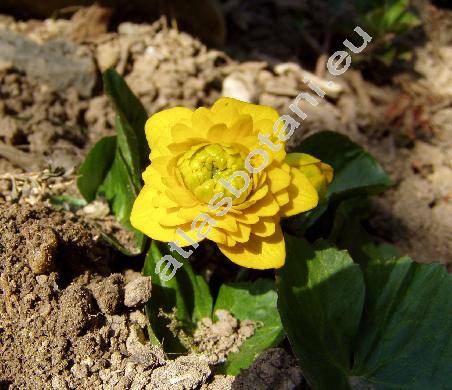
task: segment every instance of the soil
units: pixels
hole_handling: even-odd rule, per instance
[[[1,238],[0,289],[2,293],[0,304],[0,388],[21,389],[25,388],[42,389],[193,389],[203,385],[207,388],[222,389],[231,388],[234,379],[214,374],[214,366],[230,352],[237,350],[242,342],[254,333],[254,324],[244,320],[240,325],[227,311],[218,312],[219,321],[214,324],[206,318],[199,329],[198,336],[211,329],[210,337],[200,338],[199,353],[168,360],[160,346],[152,346],[144,340],[148,321],[143,312],[143,305],[152,295],[151,281],[134,270],[121,268],[122,258],[101,241],[98,229],[70,212],[57,211],[47,207],[2,203],[0,207]],[[287,367],[283,365],[276,368],[273,375],[281,375]],[[246,382],[249,374],[244,374],[240,380]],[[290,368],[296,371],[296,363],[292,361]]]
[[[92,7],[79,10],[93,17],[74,16],[70,19],[19,20],[0,14],[0,48],[8,40],[8,57],[0,50],[0,257],[0,388],[66,389],[121,388],[288,389],[303,386],[302,375],[294,360],[282,348],[267,351],[236,379],[215,374],[215,366],[254,332],[255,324],[236,320],[228,313],[219,313],[217,323],[205,318],[200,324],[194,340],[197,352],[169,361],[159,348],[145,344],[147,320],[143,313],[143,303],[152,296],[152,281],[142,277],[117,253],[102,242],[101,231],[114,235],[127,245],[131,238],[116,222],[103,201],[72,208],[57,207],[51,199],[60,195],[80,198],[75,186],[76,170],[89,148],[102,136],[114,134],[114,113],[101,89],[100,72],[112,66],[123,76],[151,114],[177,104],[192,108],[213,103],[221,94],[275,107],[283,115],[298,92],[307,90],[305,79],[316,81],[328,94],[317,107],[302,103],[308,117],[288,146],[293,149],[305,136],[324,129],[342,132],[371,152],[389,173],[396,185],[374,201],[370,223],[377,236],[390,242],[419,262],[440,262],[452,268],[452,88],[452,34],[452,12],[436,8],[422,0],[416,1],[424,23],[425,43],[412,49],[413,60],[397,73],[376,77],[365,71],[350,70],[327,85],[328,78],[315,70],[315,54],[289,21],[294,8],[302,7],[304,2],[254,0],[246,3],[232,0],[223,2],[223,11],[227,21],[229,42],[222,49],[210,48],[190,34],[180,31],[163,18],[151,24],[121,23],[109,32],[109,14]],[[54,78],[45,78],[25,66],[27,52],[14,50],[25,45],[46,64],[51,60]],[[64,70],[70,63],[76,70],[68,85]],[[283,26],[275,31],[267,26]]]
[[[238,352],[241,345],[245,340],[253,335],[257,324],[249,320],[245,320],[240,322],[236,319],[226,310],[217,310],[214,314],[217,319],[215,322],[208,318],[201,320],[194,334],[194,343],[198,351],[206,356],[210,364],[216,364],[224,362],[228,354],[232,352]]]

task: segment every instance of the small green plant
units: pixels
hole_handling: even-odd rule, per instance
[[[301,6],[301,10],[295,13],[295,22],[306,42],[320,56],[327,56],[333,45],[353,36],[355,27],[359,26],[372,37],[372,41],[366,48],[364,54],[354,55],[354,60],[368,63],[377,62],[389,66],[396,60],[405,60],[410,58],[410,48],[404,41],[407,35],[412,32],[414,28],[420,25],[420,20],[410,7],[409,0],[355,0],[348,2],[341,0],[328,0],[328,1],[311,4],[307,7]],[[319,58],[320,63],[316,71],[320,72],[324,66],[323,61]]]
[[[420,24],[420,20],[416,15],[409,7],[409,0],[354,0],[355,5],[358,12],[358,23],[375,39],[371,51],[366,53],[373,57],[386,65],[391,65],[395,59],[405,59],[409,57],[409,50],[400,40],[401,37]]]
[[[119,247],[125,254],[141,256],[143,263],[143,274],[152,276],[152,298],[145,307],[150,322],[148,335],[151,343],[162,346],[171,358],[189,352],[194,331],[198,321],[204,318],[213,318],[217,309],[227,310],[239,320],[252,320],[259,325],[252,336],[243,343],[238,352],[231,353],[218,369],[233,376],[249,366],[263,350],[279,345],[287,337],[311,388],[439,389],[450,387],[452,356],[452,321],[452,279],[441,265],[418,265],[406,257],[400,257],[395,248],[386,244],[378,244],[363,228],[369,196],[380,193],[391,185],[391,180],[374,158],[359,146],[344,136],[333,132],[321,132],[306,138],[295,152],[314,155],[334,169],[334,179],[328,186],[319,205],[307,213],[292,217],[283,223],[286,244],[286,264],[278,270],[245,272],[236,265],[227,264],[228,278],[217,277],[205,278],[189,261],[170,250],[167,244],[146,237],[132,228],[129,221],[131,207],[142,185],[140,175],[146,165],[149,154],[144,135],[145,110],[118,74],[110,69],[104,76],[105,88],[117,112],[117,136],[104,138],[93,147],[80,169],[79,190],[88,203],[101,196],[108,200],[112,211],[127,229],[134,231],[136,238],[136,251],[131,253]],[[173,278],[166,280],[155,269],[162,256],[170,254],[183,264]],[[212,257],[203,260],[214,263],[217,257],[206,251]]]

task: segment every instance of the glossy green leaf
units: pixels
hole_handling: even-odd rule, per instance
[[[124,226],[135,234],[137,245],[137,253],[141,253],[145,246],[146,240],[145,236],[140,232],[134,229],[130,223],[130,214],[135,200],[139,191],[119,148],[117,147],[113,163],[104,181],[100,187],[98,192],[108,200],[112,212],[121,223]]]
[[[443,266],[436,264],[417,264],[405,257],[399,259],[371,261],[366,267],[364,273],[366,284],[366,305],[356,348],[353,372],[354,380],[377,389],[447,389],[452,382],[452,279]]]
[[[372,238],[364,229],[361,222],[366,216],[366,211],[360,199],[351,199],[342,203],[337,212],[331,239],[341,246],[350,250],[354,259],[360,263],[365,280],[366,290],[365,309],[356,343],[354,368],[352,382],[378,389],[405,389],[446,388],[452,379],[450,372],[452,364],[452,281],[443,266],[436,264],[417,264],[405,257],[401,259],[396,248],[388,244],[375,244]]]
[[[314,389],[335,388],[408,389],[447,388],[452,379],[450,369],[452,362],[452,280],[444,267],[438,264],[416,264],[406,257],[397,259],[397,250],[389,244],[376,245],[360,225],[360,218],[352,218],[357,208],[351,200],[344,203],[342,210],[338,210],[335,229],[343,229],[342,237],[350,236],[348,240],[340,239],[340,243],[350,245],[355,257],[359,262],[365,285],[365,302],[357,333],[356,326],[350,327],[352,319],[359,319],[358,313],[362,298],[362,283],[347,277],[347,272],[334,268],[341,263],[337,258],[341,251],[314,247],[298,239],[287,237],[287,257],[285,267],[281,270],[278,285],[279,299],[278,303],[283,324],[306,377]],[[312,284],[310,274],[315,277],[316,263],[320,266],[323,255],[324,272],[334,275]],[[337,309],[347,318],[336,317],[334,321],[326,321]],[[349,337],[353,332],[344,330],[344,326],[349,329],[355,328],[355,337]],[[326,311],[327,301],[332,307]],[[299,253],[294,262],[293,253]],[[344,346],[350,347],[347,354]],[[351,262],[350,257],[343,265]],[[341,238],[336,232],[335,238]]]
[[[183,258],[175,252],[170,252],[168,245],[153,240],[145,261],[142,274],[151,276],[153,287],[152,297],[147,306],[147,311],[155,337],[160,341],[167,352],[174,353],[185,352],[186,348],[174,335],[168,327],[169,321],[165,318],[159,317],[159,310],[170,314],[175,308],[177,323],[189,335],[199,319],[206,317],[211,317],[213,301],[207,284],[202,276],[195,274],[188,260]],[[156,265],[164,255],[171,255],[179,262],[183,264],[177,271],[174,277],[166,282],[156,271]]]
[[[368,211],[369,203],[368,199],[361,197],[357,197],[348,199],[340,203],[336,211],[332,230],[328,240],[334,243],[338,248],[345,249],[349,252],[353,259],[363,267],[370,261],[374,259],[388,260],[400,257],[399,251],[393,246],[389,244],[383,244],[377,245],[374,239],[363,227],[362,222],[368,218]]]
[[[315,134],[307,138],[296,148],[295,152],[307,153],[312,155],[331,165],[334,169],[334,178],[331,184],[329,185],[327,194],[318,207],[311,211],[292,218],[291,222],[295,227],[295,231],[303,233],[310,227],[328,210],[330,203],[336,203],[340,201],[351,197],[377,193],[391,185],[391,180],[380,165],[368,152],[345,136],[338,133],[327,131],[323,131]]]
[[[198,321],[204,318],[208,318],[212,317],[213,299],[211,295],[209,286],[203,276],[195,273],[192,268],[189,261],[178,257],[178,260],[184,264],[182,272],[178,273],[181,286],[191,314],[191,320],[194,324]]]
[[[131,169],[133,173],[137,172],[141,173],[149,162],[149,155],[150,151],[146,139],[144,129],[147,118],[146,110],[138,98],[132,92],[122,77],[113,69],[109,69],[104,72],[103,77],[105,91],[113,105],[117,116],[116,123],[118,135],[118,142],[123,156],[127,164]]]
[[[328,189],[328,195],[342,195],[345,193],[377,193],[391,185],[391,181],[389,177],[378,162],[367,152],[357,144],[353,142],[347,137],[338,133],[328,131],[324,131],[313,135],[305,139],[296,149],[296,151],[310,154],[333,166],[334,170],[334,178]]]
[[[142,172],[148,162],[149,152],[145,136],[144,127],[147,115],[140,101],[132,92],[122,77],[110,68],[104,74],[104,88],[111,101],[116,112],[116,123],[117,137],[107,137],[97,143],[88,155],[80,170],[80,177],[78,183],[80,191],[87,201],[93,201],[97,195],[102,195],[108,200],[112,212],[123,225],[135,234],[137,245],[137,253],[141,253],[145,248],[147,239],[142,233],[132,228],[130,221],[130,215],[133,204],[142,186],[141,177]]]
[[[241,370],[250,366],[258,355],[268,348],[276,346],[282,341],[284,334],[278,312],[277,307],[277,296],[273,280],[260,279],[254,282],[229,284],[221,286],[215,305],[214,310],[222,309],[227,310],[239,320],[252,320],[261,325],[255,330],[255,334],[244,342],[237,353],[230,353],[222,370],[229,375],[237,375]]]
[[[351,358],[353,351],[353,342],[358,331],[364,300],[364,281],[359,267],[346,252],[320,245],[313,249],[307,242],[290,236],[286,236],[286,249],[287,253],[285,266],[280,270],[277,280],[278,307],[283,325],[293,349],[300,362],[304,375],[313,389],[348,389],[348,376],[351,369]]]
[[[80,192],[87,202],[93,201],[96,197],[98,190],[108,173],[114,160],[116,148],[116,136],[110,136],[103,138],[97,142],[87,155],[78,172],[79,177],[77,181],[77,185]]]

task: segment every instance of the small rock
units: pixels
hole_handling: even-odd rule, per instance
[[[95,282],[90,285],[90,288],[97,303],[101,311],[106,314],[115,314],[120,307],[122,301],[123,291],[123,280],[122,275],[118,274],[112,274],[107,278],[103,279],[99,282]]]
[[[97,81],[97,77],[96,68],[92,59],[88,52],[80,53],[82,47],[67,41],[57,40],[52,40],[41,45],[37,43],[25,38],[21,35],[7,30],[0,30],[0,61],[10,63],[16,68],[24,72],[32,79],[40,83],[46,84],[61,92],[65,92],[69,87],[73,87],[78,91],[80,95],[89,97]]]
[[[229,353],[238,351],[240,347],[246,339],[254,334],[256,324],[252,321],[248,320],[244,320],[240,322],[236,319],[226,310],[217,310],[215,314],[219,321],[213,322],[211,318],[205,318],[198,322],[197,327],[194,333],[194,343],[199,351],[203,353],[207,358],[210,364],[217,364],[225,361]]]
[[[46,275],[37,275],[36,278],[37,283],[40,285],[46,285],[48,281],[48,276]]]
[[[67,287],[61,296],[59,304],[60,309],[57,322],[58,326],[57,327],[60,331],[64,332],[73,337],[80,335],[90,322],[92,316],[94,318],[94,312],[93,299],[90,291],[76,284],[74,284]]]
[[[130,320],[131,322],[136,324],[143,328],[144,327],[148,325],[149,323],[148,319],[145,314],[140,311],[135,311],[131,313],[130,314]]]
[[[201,355],[189,355],[187,356],[182,356],[172,361],[168,362],[165,366],[157,368],[152,372],[150,389],[158,390],[164,390],[169,389],[176,390],[195,389],[209,377],[211,373],[207,360]]]
[[[124,302],[125,306],[130,307],[135,307],[146,303],[150,299],[152,286],[151,283],[151,278],[146,276],[140,276],[128,283],[125,287],[125,295]]]
[[[108,68],[116,66],[119,61],[120,57],[120,46],[115,42],[107,42],[98,46],[96,52],[97,61],[99,66],[102,71],[104,71]]]
[[[74,364],[71,368],[71,372],[73,373],[75,377],[80,379],[85,378],[88,376],[88,371],[86,366],[84,365],[78,364]]]
[[[232,390],[235,379],[235,377],[231,375],[226,376],[220,375],[215,375],[209,384],[204,384],[201,386],[201,390]]]
[[[57,390],[64,390],[69,389],[69,388],[64,378],[60,376],[53,376],[51,381],[52,387],[52,389]]]
[[[242,101],[249,102],[255,102],[257,93],[251,82],[247,78],[240,74],[231,74],[224,79],[222,89],[222,96],[234,98]]]
[[[54,259],[58,243],[55,233],[50,229],[44,229],[35,237],[31,240],[27,241],[30,251],[28,262],[32,272],[38,275],[48,273],[54,269]]]

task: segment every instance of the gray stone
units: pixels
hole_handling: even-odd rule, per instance
[[[0,30],[0,62],[13,64],[12,66],[26,73],[28,77],[36,82],[48,85],[58,91],[65,91],[71,87],[75,88],[81,96],[89,97],[97,81],[96,67],[90,53],[74,43],[64,41],[56,40],[49,41],[43,44],[39,44],[11,31],[5,30]]]

